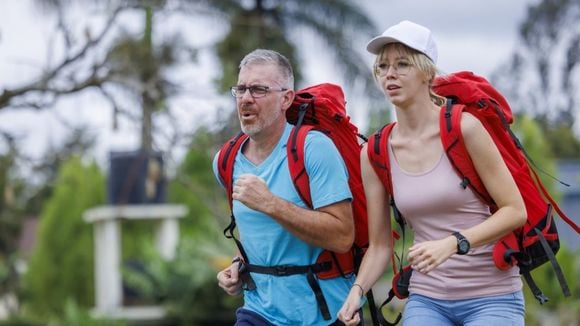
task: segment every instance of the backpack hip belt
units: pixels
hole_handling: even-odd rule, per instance
[[[246,264],[247,271],[262,274],[266,274],[276,276],[287,276],[299,274],[316,273],[329,270],[332,268],[332,262],[328,261],[329,262],[317,263],[310,265],[288,265],[266,266],[250,264]]]

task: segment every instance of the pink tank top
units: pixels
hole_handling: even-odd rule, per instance
[[[490,216],[489,207],[481,202],[470,189],[463,189],[460,185],[461,180],[453,168],[446,155],[442,154],[438,162],[429,170],[419,173],[405,172],[398,164],[389,144],[389,153],[392,174],[394,198],[398,208],[414,233],[414,243],[441,239],[448,236],[454,231],[466,229],[480,223]],[[471,249],[467,255],[452,255],[448,260],[426,275],[417,271],[413,272],[410,284],[410,292],[444,300],[454,300],[512,293],[522,289],[522,283],[517,266],[503,272],[496,267],[492,259],[493,243]]]

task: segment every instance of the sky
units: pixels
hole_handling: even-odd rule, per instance
[[[418,0],[357,0],[374,20],[380,32],[404,19],[424,25],[432,30],[439,48],[439,68],[444,72],[470,70],[487,77],[508,58],[517,43],[517,27],[524,20],[527,6],[538,1],[530,0],[440,0],[436,1]],[[109,106],[94,92],[86,92],[80,95],[59,102],[57,107],[42,112],[6,110],[0,110],[0,131],[6,131],[16,134],[25,153],[32,158],[40,158],[43,152],[62,141],[66,125],[82,126],[89,129],[98,140],[95,156],[101,164],[105,164],[108,151],[114,150],[130,150],[138,147],[139,126],[124,123],[118,131],[112,131],[111,112]],[[49,38],[56,23],[55,19],[35,6],[31,0],[10,1],[0,0],[0,90],[16,87],[30,80],[62,54],[58,50],[62,40]],[[157,122],[172,128],[191,130],[200,125],[210,123],[217,113],[207,110],[217,101],[223,106],[234,106],[231,99],[220,99],[212,83],[215,76],[216,64],[207,51],[202,51],[199,58],[201,67],[185,67],[175,72],[175,78],[188,95],[176,98],[170,103],[175,120]],[[166,34],[179,30],[191,31],[186,34],[196,46],[207,47],[226,31],[223,26],[217,26],[210,21],[193,22],[185,17],[173,16],[169,19],[160,16]],[[319,55],[303,56],[307,82],[312,84],[320,82],[342,83],[342,77],[338,76],[333,62]],[[97,19],[80,15],[70,20],[76,26],[100,26]],[[370,68],[374,57],[364,51],[367,40],[353,40],[353,46],[359,48]],[[361,127],[366,123],[364,111],[350,112],[354,121]],[[323,53],[327,50],[314,43],[310,53]],[[174,152],[176,157],[182,156],[186,146]]]

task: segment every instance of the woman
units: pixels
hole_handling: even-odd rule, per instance
[[[525,223],[526,217],[524,202],[511,175],[489,135],[478,119],[466,112],[461,116],[461,128],[468,151],[485,186],[500,209],[491,215],[489,208],[469,189],[457,187],[461,180],[454,170],[443,150],[440,138],[439,121],[440,106],[444,105],[445,99],[431,92],[431,84],[436,74],[437,47],[429,29],[407,20],[391,27],[368,43],[367,50],[376,55],[374,74],[379,85],[395,108],[397,121],[389,140],[389,149],[394,198],[399,210],[414,233],[414,243],[409,249],[407,258],[413,269],[409,290],[410,294],[403,313],[403,325],[524,325],[524,303],[521,280],[516,266],[504,272],[496,268],[492,259],[493,245],[497,240]],[[361,167],[368,207],[370,244],[355,283],[338,315],[347,326],[359,324],[358,310],[364,293],[370,289],[384,272],[392,252],[389,202],[391,195],[383,186],[370,164],[365,148],[361,153]]]

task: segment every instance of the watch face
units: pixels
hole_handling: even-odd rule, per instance
[[[461,240],[458,245],[459,248],[459,252],[463,253],[467,253],[470,247],[468,242]]]

